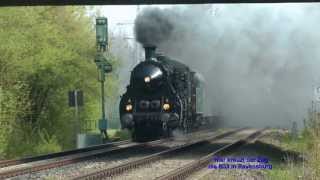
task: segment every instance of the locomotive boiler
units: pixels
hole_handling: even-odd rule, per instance
[[[163,55],[156,54],[156,47],[145,47],[145,60],[135,66],[131,73],[130,82],[125,93],[121,97],[119,110],[122,129],[130,129],[133,141],[145,141],[171,136],[173,130],[177,129],[187,133],[200,126],[204,118],[203,114],[204,106],[204,83],[201,75],[193,71],[186,65]]]

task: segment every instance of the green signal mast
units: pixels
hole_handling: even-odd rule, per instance
[[[98,81],[101,83],[101,95],[102,115],[100,120],[99,118],[99,128],[104,140],[108,140],[107,127],[107,119],[105,113],[105,100],[104,89],[105,75],[106,73],[110,73],[112,70],[112,66],[109,61],[108,63],[107,57],[108,37],[108,22],[107,18],[103,17],[100,17],[96,18],[96,35],[97,51],[96,55],[95,60],[94,60],[97,66],[99,73]]]

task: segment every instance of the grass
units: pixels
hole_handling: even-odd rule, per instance
[[[310,156],[308,163],[309,162],[308,164],[307,164],[311,170],[311,175],[312,177],[316,177],[320,178],[320,141],[317,137],[315,140],[314,138],[314,143],[312,148],[311,148],[309,152]]]
[[[107,131],[108,135],[111,140],[125,140],[130,139],[131,135],[129,131],[120,129],[108,129]],[[95,130],[87,132],[87,133],[92,134],[100,134],[100,132],[97,128],[97,130]]]
[[[295,138],[293,137],[288,133],[284,135],[281,140],[281,144],[282,148],[289,150],[291,150],[299,152],[305,152],[312,147],[313,139],[311,135],[306,133],[303,133],[299,135],[299,136]]]
[[[125,130],[117,129],[108,129],[108,135],[110,139],[119,140],[126,140],[130,139],[131,136],[129,131]]]
[[[319,154],[320,146],[320,140],[313,135],[309,130],[305,130],[296,137],[297,138],[292,137],[289,133],[283,135],[280,141],[282,145],[280,145],[283,149],[288,150],[300,152],[306,159],[299,163],[295,163],[289,160],[284,163],[282,162],[271,162],[273,165],[273,169],[270,171],[266,171],[267,179],[275,180],[280,179],[289,180],[304,179],[308,179],[313,180],[319,179],[320,175],[320,152]]]
[[[272,169],[273,170],[266,171],[267,177],[266,179],[275,180],[295,180],[303,177],[303,174],[301,170],[302,168],[301,166],[293,165],[287,165],[285,166],[279,166]]]

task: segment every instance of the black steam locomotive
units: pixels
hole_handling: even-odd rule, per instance
[[[174,129],[179,129],[186,133],[200,126],[204,119],[203,113],[204,103],[204,94],[203,81],[200,75],[192,71],[188,66],[164,56],[155,53],[155,47],[145,47],[145,56],[146,60],[138,64],[131,73],[130,83],[127,87],[127,91],[123,95],[120,102],[120,118],[122,128],[128,128],[132,133],[132,139],[136,141],[146,141],[163,137],[170,136]]]

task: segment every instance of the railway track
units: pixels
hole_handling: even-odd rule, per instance
[[[205,139],[198,140],[181,145],[173,147],[167,150],[162,151],[133,161],[124,163],[114,167],[105,169],[88,174],[79,176],[74,178],[75,179],[79,180],[86,179],[103,179],[112,177],[113,178],[118,176],[133,169],[135,169],[144,165],[156,162],[173,154],[174,153],[178,153],[192,147],[196,147],[203,144],[224,138],[245,130],[246,128],[242,128],[240,129],[232,130],[221,134],[205,138]],[[236,146],[236,144],[241,145],[238,143],[243,142],[245,142],[249,136],[247,138],[247,136],[244,138],[238,139],[227,145],[219,149],[219,152],[224,151],[231,148]],[[256,133],[261,134],[258,131]],[[162,177],[165,179],[168,177]],[[250,139],[252,134],[251,132]]]
[[[79,152],[78,150],[76,154],[72,153],[67,153],[68,155],[67,156],[59,155],[59,156],[58,160],[52,160],[47,158],[46,160],[37,161],[33,161],[30,163],[24,164],[20,164],[15,167],[9,166],[5,168],[0,169],[0,179],[4,179],[21,175],[34,173],[37,172],[45,170],[59,167],[64,166],[71,164],[76,163],[83,161],[88,160],[95,157],[103,156],[108,154],[117,152],[132,148],[148,146],[153,146],[170,140],[172,139],[160,139],[162,140],[158,140],[145,143],[127,143],[123,142],[123,144],[122,144],[105,149],[101,148],[98,148],[98,150],[92,150],[84,152]]]
[[[217,150],[209,154],[204,156],[199,159],[185,165],[177,169],[173,170],[167,174],[164,175],[160,177],[156,178],[156,180],[177,180],[184,179],[190,175],[194,172],[207,166],[211,161],[213,156],[218,154],[223,153],[229,152],[247,143],[248,142],[256,140],[266,129],[261,129],[263,130],[258,130],[246,137],[224,146]]]
[[[131,140],[125,140],[123,141],[116,142],[110,143],[106,143],[101,145],[97,145],[84,148],[82,148],[71,150],[60,152],[43,155],[38,156],[28,157],[20,159],[6,160],[0,161],[0,168],[11,166],[38,161],[45,160],[49,159],[62,157],[70,155],[74,155],[74,154],[87,152],[97,150],[104,149],[110,147],[122,145],[126,144],[131,143]]]
[[[168,138],[145,143],[136,143],[128,141],[121,141],[116,143],[112,143],[85,148],[68,151],[40,156],[33,157],[17,160],[1,161],[2,168],[0,168],[0,179],[10,178],[12,177],[29,174],[36,173],[42,171],[60,167],[89,160],[94,158],[101,157],[114,153],[140,147],[139,148],[150,147],[158,145],[164,143],[172,141],[172,138]],[[192,133],[192,135],[203,134],[201,135],[210,134],[211,131],[205,130],[200,132]]]

